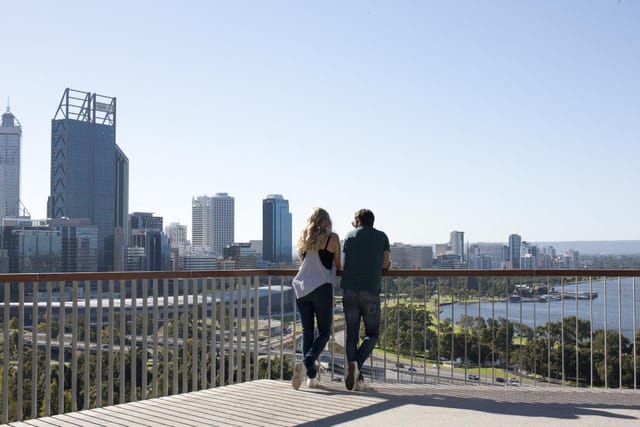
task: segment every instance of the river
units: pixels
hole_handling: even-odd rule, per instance
[[[640,279],[636,280],[635,286],[632,278],[614,279],[601,280],[579,283],[577,287],[578,292],[597,292],[597,298],[590,299],[576,299],[553,300],[545,302],[504,302],[506,301],[464,303],[442,306],[441,318],[455,319],[456,323],[464,315],[475,317],[480,316],[486,319],[493,318],[507,318],[511,321],[521,323],[534,328],[545,324],[550,321],[554,322],[569,316],[576,316],[582,320],[591,320],[594,331],[598,329],[620,330],[624,336],[630,339],[634,336],[634,318],[635,320],[635,334],[640,330]],[[567,292],[572,292],[576,291],[575,283],[564,287]]]

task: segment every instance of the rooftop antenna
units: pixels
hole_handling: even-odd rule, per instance
[[[7,100],[7,112],[10,112],[10,98],[8,95]]]

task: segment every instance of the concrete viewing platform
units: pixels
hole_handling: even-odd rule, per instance
[[[325,382],[320,389],[307,389],[304,383],[298,391],[292,389],[290,382],[271,380],[260,380],[217,388],[42,418],[8,424],[14,426],[270,426],[328,426],[338,425],[361,426],[461,426],[470,425],[505,426],[584,426],[607,425],[640,426],[640,390],[614,390],[537,387],[514,387],[481,385],[413,384],[375,383],[365,392],[346,391],[342,382]]]

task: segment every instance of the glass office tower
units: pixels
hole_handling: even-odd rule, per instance
[[[290,265],[292,261],[292,217],[289,211],[289,202],[282,195],[276,194],[272,194],[263,199],[263,259],[277,264],[281,263]]]
[[[15,217],[19,216],[20,178],[20,164],[21,142],[22,129],[20,124],[7,106],[7,111],[2,115],[2,119],[0,123],[0,217]]]
[[[89,219],[90,224],[97,226],[98,234],[98,271],[119,271],[123,270],[128,234],[128,158],[116,143],[116,98],[107,97],[88,92],[66,89],[64,93],[52,122],[51,151],[51,191],[48,203],[48,214],[50,218]]]
[[[217,193],[211,200],[211,230],[212,252],[218,255],[223,255],[225,247],[234,243],[234,236],[235,202],[234,198],[227,193]]]

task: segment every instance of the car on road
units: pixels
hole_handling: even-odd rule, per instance
[[[408,370],[410,372],[417,372],[417,369],[414,367],[409,367]]]
[[[514,378],[510,378],[507,380],[507,384],[513,386],[520,386],[520,381],[518,379]]]
[[[470,380],[479,381],[479,375],[475,374],[468,374],[467,378]]]
[[[501,377],[496,377],[495,381],[498,383],[504,383],[506,382],[505,378]]]

